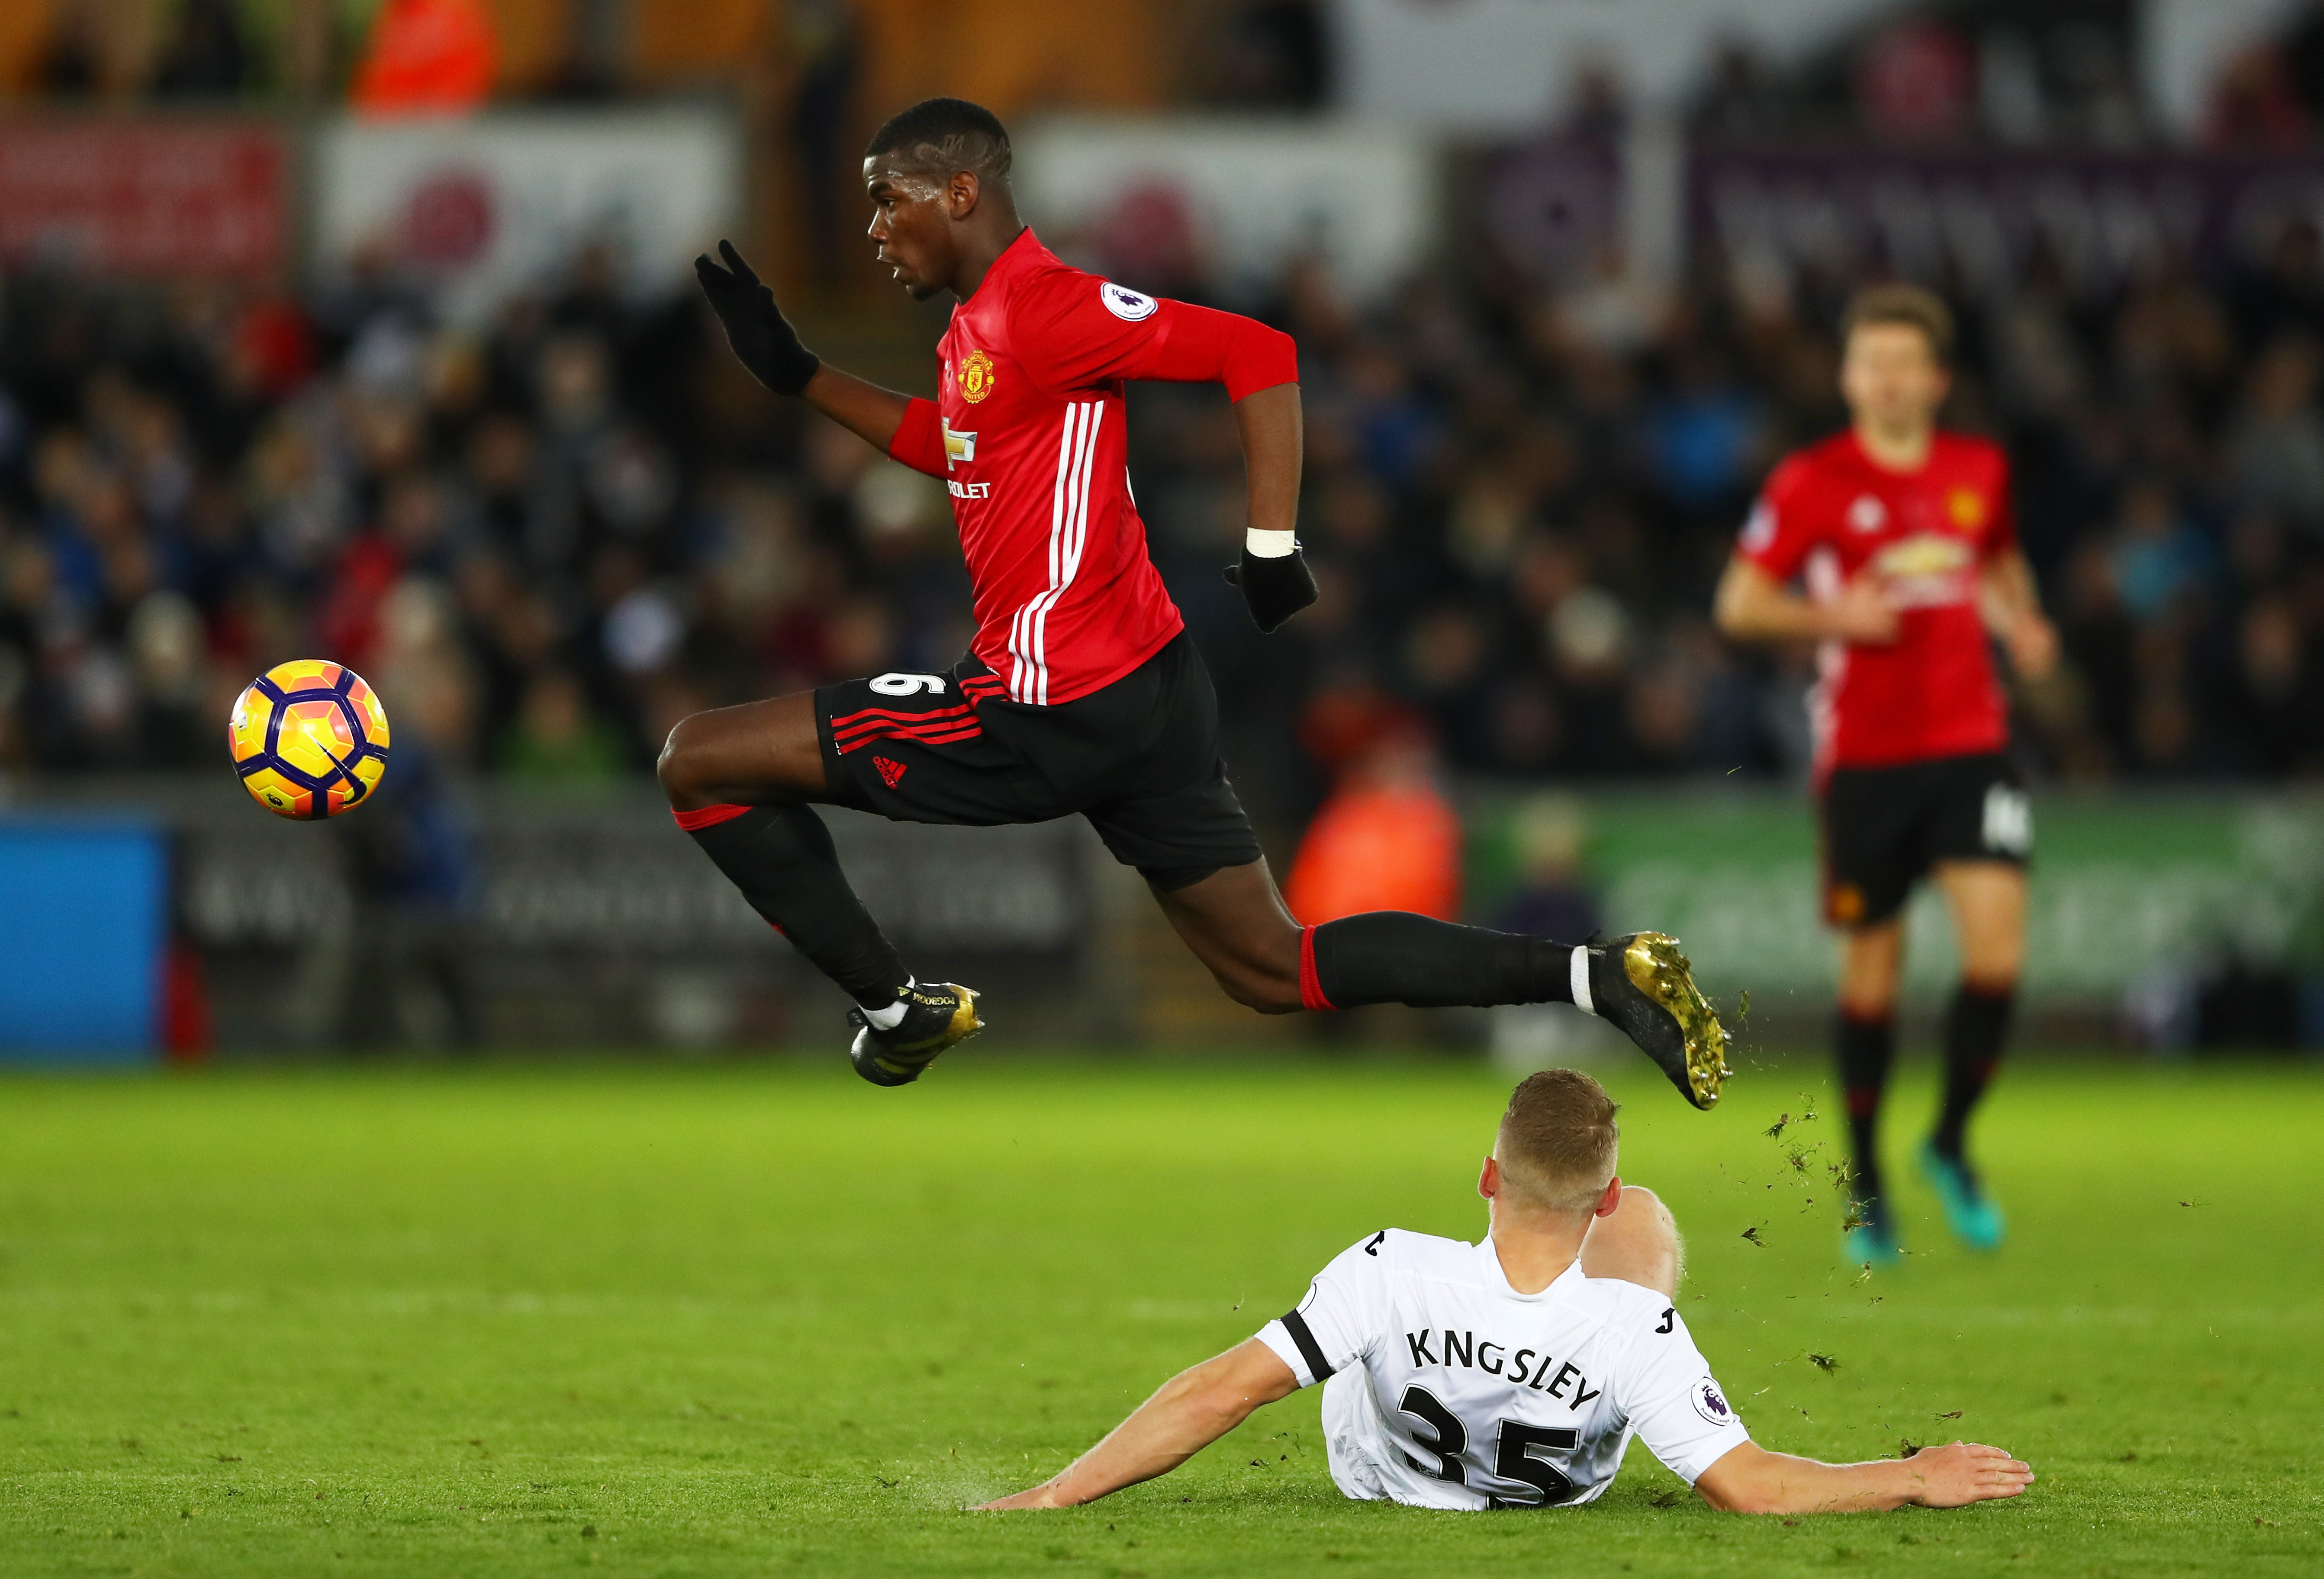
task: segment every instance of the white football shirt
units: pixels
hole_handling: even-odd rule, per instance
[[[1388,1229],[1342,1252],[1316,1278],[1300,1306],[1258,1334],[1305,1386],[1324,1381],[1322,1417],[1332,1476],[1347,1497],[1456,1510],[1573,1504],[1595,1500],[1612,1481],[1634,1431],[1665,1465],[1691,1483],[1722,1454],[1749,1439],[1674,1307],[1661,1293],[1623,1280],[1584,1278],[1578,1262],[1537,1294],[1519,1294],[1509,1286],[1489,1239],[1478,1244]]]

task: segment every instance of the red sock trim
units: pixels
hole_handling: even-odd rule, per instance
[[[1846,1096],[1850,1115],[1855,1118],[1868,1118],[1877,1113],[1883,1094],[1880,1088],[1869,1087],[1848,1087]]]
[[[1303,1006],[1309,1011],[1333,1011],[1337,1007],[1327,999],[1320,985],[1314,956],[1314,937],[1316,928],[1311,926],[1301,928],[1299,961],[1299,984]]]
[[[688,810],[672,809],[673,817],[682,830],[692,832],[716,826],[739,817],[754,808],[750,806],[722,804]]]

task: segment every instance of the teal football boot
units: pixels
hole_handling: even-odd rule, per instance
[[[1945,1155],[1931,1141],[1924,1141],[1917,1154],[1921,1173],[1939,1196],[1948,1224],[1966,1248],[1986,1253],[1999,1248],[2006,1230],[2002,1214],[1983,1191],[1978,1179],[1964,1159]]]
[[[1877,1197],[1855,1204],[1850,1216],[1858,1220],[1843,1233],[1843,1255],[1849,1265],[1884,1267],[1895,1265],[1903,1256],[1887,1207],[1883,1200]]]

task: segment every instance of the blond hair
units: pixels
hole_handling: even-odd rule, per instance
[[[1494,1154],[1512,1191],[1527,1204],[1558,1211],[1580,1211],[1594,1206],[1615,1175],[1619,1133],[1616,1117],[1618,1108],[1594,1077],[1572,1069],[1552,1069],[1530,1075],[1515,1088],[1498,1131]]]
[[[1955,346],[1955,323],[1952,312],[1941,296],[1921,286],[1899,282],[1871,286],[1859,291],[1849,300],[1841,321],[1842,344],[1859,328],[1876,325],[1903,325],[1922,330],[1932,354],[1940,364],[1950,364]]]

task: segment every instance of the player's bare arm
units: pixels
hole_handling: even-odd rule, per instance
[[[1304,439],[1298,386],[1295,383],[1256,392],[1236,402],[1235,411],[1246,461],[1249,505],[1245,549],[1238,563],[1227,568],[1226,578],[1242,591],[1257,624],[1270,633],[1292,615],[1314,602],[1319,591],[1297,546],[1296,529]]]
[[[1299,385],[1286,383],[1247,395],[1233,406],[1245,457],[1249,503],[1248,527],[1251,532],[1290,534],[1296,528],[1304,452],[1304,426]]]
[[[1829,640],[1881,645],[1895,640],[1900,619],[1876,575],[1867,573],[1846,583],[1838,596],[1830,601],[1812,601],[1779,584],[1765,570],[1739,557],[1729,560],[1715,594],[1714,618],[1720,631],[1732,639],[1751,642],[1820,642]]]
[[[1721,1511],[1762,1514],[1890,1511],[1907,1506],[1956,1508],[1979,1501],[2021,1495],[2035,1478],[2032,1468],[1998,1447],[1962,1443],[1924,1449],[1906,1459],[1835,1464],[1770,1451],[1748,1442],[1728,1452],[1698,1477],[1695,1489],[1706,1503]]]
[[[2046,677],[2058,660],[2059,642],[2055,628],[2041,611],[2036,578],[2022,550],[2013,549],[1988,560],[1982,572],[1979,604],[1982,618],[2008,652],[2012,667],[2022,679],[2037,681]]]
[[[1729,1451],[1699,1476],[1694,1487],[1706,1504],[1720,1511],[1761,1515],[1892,1511],[1910,1505],[1946,1510],[2022,1494],[2036,1477],[2031,1466],[1996,1446],[1962,1443],[1923,1449],[1909,1458],[1839,1464],[1770,1451],[1748,1441]],[[1175,1376],[1096,1445],[1048,1481],[981,1505],[979,1510],[1006,1511],[1079,1506],[1170,1472],[1236,1427],[1258,1409],[1298,1390],[1296,1376],[1263,1343],[1254,1338]]]
[[[1175,1376],[1101,1441],[1056,1475],[1036,1486],[982,1505],[986,1511],[1076,1506],[1167,1473],[1242,1423],[1251,1413],[1297,1390],[1298,1381],[1287,1365],[1255,1337]]]

